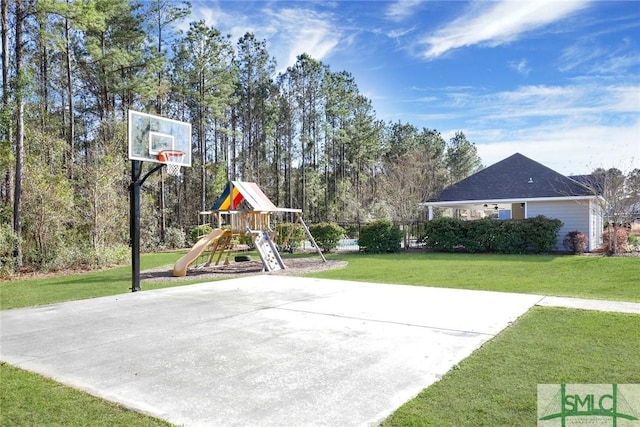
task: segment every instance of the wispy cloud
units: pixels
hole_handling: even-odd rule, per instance
[[[623,74],[628,72],[634,67],[638,67],[640,64],[640,56],[636,55],[623,55],[617,56],[609,57],[591,67],[590,72],[594,74]]]
[[[526,59],[522,59],[518,61],[513,61],[509,62],[509,67],[519,73],[525,76],[529,75],[531,68],[528,63]]]
[[[192,14],[185,19],[181,20],[177,26],[181,31],[186,31],[191,21],[204,21],[206,25],[218,29],[222,34],[231,36],[232,41],[236,41],[241,37],[248,32],[260,33],[260,35],[269,36],[275,33],[277,29],[272,27],[267,23],[254,22],[245,15],[229,12],[222,8],[219,1],[194,1],[192,4]]]
[[[322,60],[330,55],[339,45],[341,41],[348,43],[348,38],[343,39],[341,27],[337,22],[336,17],[329,12],[322,12],[313,8],[313,3],[306,4],[305,2],[291,3],[298,7],[284,7],[276,2],[263,4],[259,12],[248,17],[240,13],[224,12],[218,2],[194,2],[191,20],[195,17],[202,19],[210,26],[216,27],[226,34],[230,34],[233,41],[237,40],[247,32],[253,32],[257,37],[268,40],[269,53],[275,57],[280,73],[295,63],[299,55],[306,53],[318,60]]]
[[[305,52],[315,59],[321,60],[328,56],[338,45],[342,35],[338,25],[334,25],[333,16],[327,13],[322,13],[311,9],[297,8],[287,8],[271,12],[265,10],[274,22],[279,31],[278,36],[279,41],[277,45],[288,50],[285,55],[281,51],[282,60],[278,60],[279,67],[283,69],[292,65],[296,62],[297,57]]]
[[[431,94],[437,95],[437,101],[427,96],[414,98],[416,114],[400,116],[399,120],[413,122],[426,122],[440,131],[447,141],[458,131],[462,130],[470,141],[475,143],[483,163],[488,166],[516,152],[519,152],[561,173],[568,174],[588,173],[598,167],[615,167],[625,171],[640,167],[640,104],[638,97],[640,85],[618,84],[602,85],[599,78],[581,80],[573,85],[524,85],[512,90],[493,91],[485,87],[450,87],[430,90]],[[414,88],[419,94],[423,89]]]
[[[606,54],[606,51],[593,45],[593,41],[590,42],[576,43],[564,49],[560,58],[560,65],[559,69],[561,72],[565,72],[581,68],[585,64],[600,58]]]
[[[388,37],[394,39],[398,39],[403,37],[411,33],[416,29],[412,27],[413,28],[408,28],[394,29],[390,30],[386,33]]]
[[[542,0],[525,2],[505,0],[494,2],[482,2],[474,3],[466,14],[454,20],[447,25],[437,30],[434,34],[424,38],[421,43],[428,46],[422,54],[425,59],[432,59],[440,56],[451,50],[467,46],[479,45],[496,46],[516,40],[524,33],[543,27],[562,19],[586,7],[589,2],[584,0],[571,1]]]
[[[527,128],[526,132],[515,130],[496,129],[474,130],[465,133],[470,140],[476,142],[478,153],[486,166],[501,160],[513,153],[519,152],[563,174],[581,174],[588,173],[599,167],[609,168],[614,167],[627,172],[640,166],[640,148],[637,143],[638,132],[640,121],[636,121],[625,126],[595,125],[557,127],[555,124],[545,123]],[[607,141],[607,150],[602,149],[603,141]]]
[[[224,12],[220,7],[219,2],[199,2],[197,1],[192,4],[192,14],[185,19],[180,20],[175,27],[181,31],[186,32],[189,28],[190,22],[203,20],[208,26],[220,29],[221,27],[221,23],[227,22],[234,17]]]
[[[490,127],[498,124],[506,128],[519,128],[523,122],[544,121],[548,123],[580,125],[597,123],[605,116],[616,116],[615,120],[610,118],[607,122],[629,123],[636,115],[640,114],[640,104],[637,99],[637,95],[640,91],[640,86],[597,86],[593,84],[585,83],[580,85],[566,86],[549,86],[545,85],[523,86],[515,90],[486,93],[452,91],[443,96],[440,107],[445,110],[451,109],[460,112],[459,121],[472,122],[479,127]]]
[[[396,22],[401,21],[414,14],[417,7],[424,1],[420,0],[399,0],[389,5],[386,11],[385,16],[389,19]]]
[[[564,72],[577,71],[588,74],[610,75],[615,74],[626,74],[634,67],[640,66],[640,56],[629,53],[632,48],[633,43],[628,39],[624,39],[615,47],[608,46],[607,48],[596,45],[593,39],[590,38],[585,40],[581,40],[564,49],[560,58],[560,62],[559,71]]]
[[[640,146],[637,141],[640,136],[640,104],[637,98],[640,86],[599,86],[590,81],[579,84],[567,86],[533,85],[520,87],[512,91],[501,91],[493,93],[480,93],[466,92],[465,96],[457,91],[451,92],[447,98],[452,111],[457,111],[460,115],[450,121],[464,124],[468,128],[463,130],[469,139],[476,144],[480,156],[485,164],[492,164],[515,152],[519,152],[536,160],[561,173],[587,173],[598,167],[616,167],[625,171],[640,166]],[[447,102],[440,103],[441,110],[448,111]],[[606,140],[607,150],[601,149]],[[453,132],[445,129],[443,135]],[[462,102],[465,108],[460,108]]]

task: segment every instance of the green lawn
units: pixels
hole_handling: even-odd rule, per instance
[[[380,255],[348,254],[332,254],[329,258],[345,260],[349,263],[347,268],[320,272],[308,275],[322,278],[429,286],[543,294],[550,295],[640,302],[640,285],[637,278],[640,274],[640,258],[616,257],[529,255],[435,254],[431,253],[401,253]],[[62,276],[0,282],[0,309],[23,307],[72,300],[111,295],[128,292],[131,286],[131,268],[127,266],[101,271]],[[141,255],[141,270],[164,266],[169,268],[182,256],[182,252],[155,253]],[[178,286],[212,280],[195,278],[187,280],[156,282],[142,281],[142,291],[163,287]]]
[[[100,399],[32,373],[15,368],[0,361],[0,426],[129,426],[133,427],[170,426],[171,424],[126,409],[118,405]]]
[[[54,275],[50,277],[33,278],[0,282],[0,309],[6,309],[32,306],[65,301],[98,297],[130,292],[132,282],[131,266],[125,266],[106,270],[68,275]],[[169,269],[185,252],[164,252],[166,253],[146,254],[141,255],[141,270],[150,269],[165,266]],[[154,282],[143,281],[141,286],[143,291],[153,289],[197,283],[198,279],[176,281]]]
[[[308,276],[323,278],[467,289],[525,293],[598,299],[640,302],[640,258],[633,257],[527,255],[451,254],[424,253],[400,253],[379,255],[349,254],[333,254],[329,258],[348,261],[348,267],[344,269],[330,270],[314,273]]]
[[[442,379],[402,407],[383,423],[389,426],[428,426],[471,425],[476,426],[535,425],[537,383],[640,383],[640,362],[636,352],[640,345],[640,316],[565,309],[536,307],[445,375]],[[428,286],[438,286],[633,301],[640,301],[640,289],[637,283],[640,260],[636,258],[618,258],[551,256],[513,256],[415,253],[380,255],[346,254],[330,255],[349,262],[348,267],[312,274],[316,277]],[[0,425],[167,425],[3,363],[0,367]],[[130,266],[98,272],[0,283],[1,308],[5,309],[128,292],[131,285]],[[169,265],[180,257],[180,252],[142,256],[142,269]],[[193,283],[209,279],[155,283],[142,281],[142,290]]]
[[[640,361],[637,354],[640,344],[640,315],[616,314],[557,308],[534,307],[510,327],[488,342],[444,376],[441,380],[423,391],[415,398],[404,405],[382,424],[388,426],[536,426],[536,402],[537,384],[582,383],[591,384],[640,383]]]

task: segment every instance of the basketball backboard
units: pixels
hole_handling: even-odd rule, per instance
[[[129,110],[128,119],[128,131],[129,159],[159,163],[174,164],[191,167],[191,124],[145,113]],[[159,154],[166,151],[183,152],[183,156],[162,156],[159,160]]]

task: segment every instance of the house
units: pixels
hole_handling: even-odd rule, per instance
[[[556,250],[564,250],[562,242],[566,233],[576,230],[586,234],[589,243],[588,250],[590,251],[600,246],[603,227],[601,201],[596,191],[584,184],[584,176],[578,180],[561,174],[518,153],[482,170],[446,188],[435,197],[423,203],[429,210],[429,219],[433,219],[435,208],[447,208],[451,211],[456,211],[461,218],[471,220],[489,216],[504,220],[533,218],[540,215],[561,220],[563,224],[556,245]]]

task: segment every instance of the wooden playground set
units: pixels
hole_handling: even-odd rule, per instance
[[[217,265],[224,259],[223,263],[228,263],[230,254],[239,250],[241,237],[250,236],[252,243],[262,262],[263,271],[273,271],[287,268],[280,255],[275,241],[276,233],[271,227],[272,215],[278,213],[288,213],[295,214],[296,221],[283,241],[283,246],[287,245],[297,226],[303,227],[307,237],[322,259],[326,261],[303,219],[301,209],[283,208],[276,207],[262,191],[256,183],[239,181],[228,181],[223,192],[212,206],[211,211],[201,212],[201,217],[211,219],[204,222],[214,227],[212,231],[198,240],[188,253],[176,262],[173,269],[173,276],[178,277],[185,276],[192,265],[202,256],[208,252],[208,257],[203,266]]]

